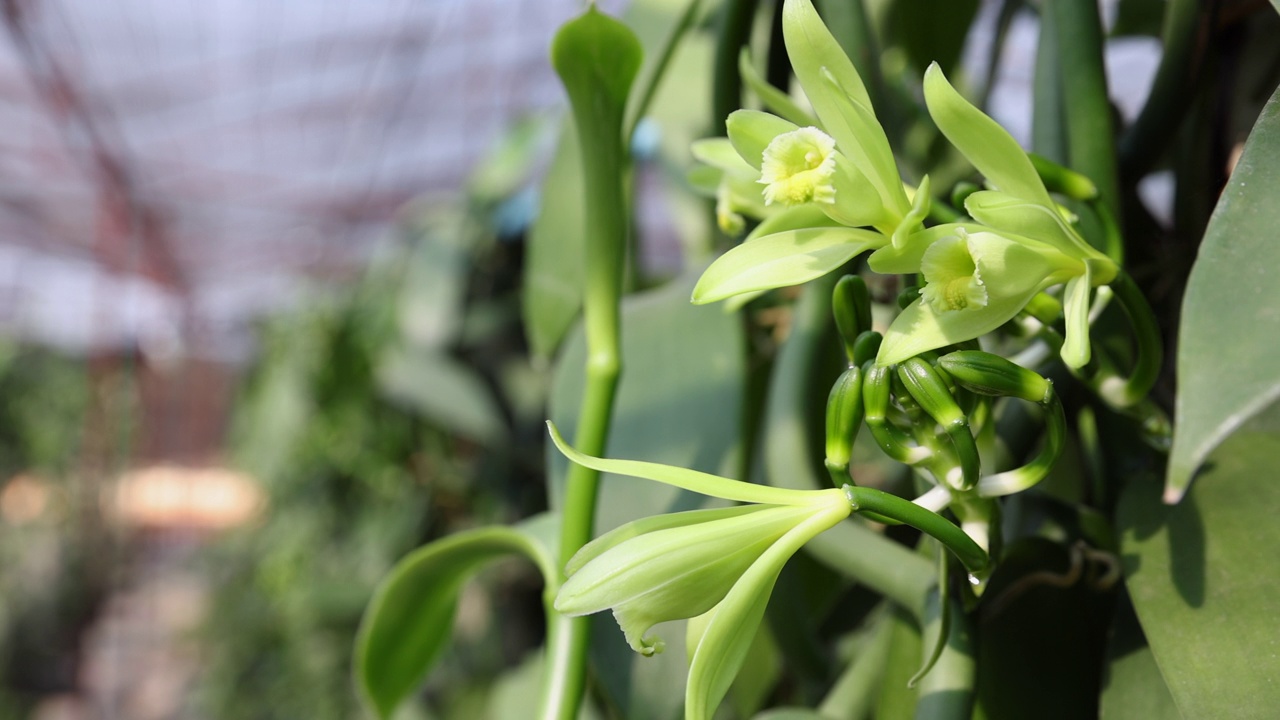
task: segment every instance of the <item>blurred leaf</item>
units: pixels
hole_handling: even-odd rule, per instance
[[[529,534],[517,528],[494,526],[462,532],[424,546],[403,559],[381,583],[363,618],[356,640],[355,674],[366,700],[379,717],[388,718],[402,701],[417,688],[449,640],[460,591],[464,583],[485,564],[500,557],[516,553],[532,558],[546,576],[552,565],[550,551]]]
[[[414,213],[404,231],[413,238],[400,288],[397,311],[401,335],[414,347],[433,349],[441,348],[455,341],[460,330],[471,261],[471,229],[461,208],[449,206],[427,207]]]
[[[547,118],[538,116],[520,118],[486,153],[472,172],[468,180],[467,189],[474,200],[483,203],[495,203],[515,193],[527,179],[546,133]]]
[[[571,326],[581,306],[585,245],[585,211],[582,199],[584,192],[579,148],[572,124],[566,120],[552,163],[542,184],[540,209],[529,233],[522,291],[525,332],[534,356],[550,358]]]
[[[1184,717],[1270,718],[1280,706],[1280,655],[1276,649],[1276,619],[1280,614],[1280,526],[1275,521],[1275,508],[1280,507],[1280,484],[1274,481],[1275,458],[1280,456],[1280,406],[1274,405],[1224,441],[1208,458],[1198,479],[1180,505],[1170,507],[1161,503],[1158,482],[1133,482],[1123,491],[1118,510],[1124,566],[1134,607],[1170,691]]]
[[[919,694],[917,690],[909,686],[908,681],[922,664],[922,641],[921,632],[905,609],[895,608],[892,615],[892,639],[879,699],[876,705],[874,717],[878,720],[910,720],[915,717],[915,709]]]
[[[739,435],[744,387],[743,332],[739,319],[716,308],[691,306],[687,299],[694,277],[688,275],[659,289],[624,298],[622,314],[622,371],[606,456],[642,460],[739,477]],[[643,659],[629,649],[612,617],[600,614],[593,623],[592,658],[606,695],[627,720],[671,720],[679,715],[683,694],[673,689],[683,687],[687,668],[684,652],[669,652]],[[700,507],[706,498],[658,483],[625,476],[603,474],[596,518],[597,535],[645,516]],[[550,405],[550,415],[565,436],[572,436],[581,399],[585,346],[580,326],[569,339],[556,368]],[[553,507],[561,503],[567,460],[548,443],[548,475]],[[663,630],[664,635],[674,636],[675,630]]]
[[[377,378],[380,391],[390,399],[408,407],[443,428],[474,440],[491,444],[499,442],[505,437],[505,426],[501,413],[489,389],[473,370],[443,353],[420,351],[393,350],[384,354],[377,368]]]
[[[1119,0],[1116,4],[1115,20],[1110,33],[1113,37],[1132,35],[1144,35],[1161,37],[1165,11],[1168,4],[1167,0]]]
[[[752,720],[831,720],[830,716],[824,715],[813,709],[799,708],[774,708],[754,716]]]
[[[1226,437],[1280,397],[1280,363],[1275,360],[1276,338],[1280,336],[1280,283],[1275,282],[1275,268],[1280,266],[1280,243],[1275,242],[1275,232],[1280,223],[1280,206],[1275,200],[1280,193],[1280,93],[1274,94],[1266,105],[1223,192],[1208,227],[1186,289],[1179,335],[1178,365],[1179,391],[1176,408],[1176,427],[1166,483],[1166,493],[1170,500],[1181,495],[1204,460]]]
[[[946,72],[951,72],[957,64],[980,4],[977,0],[953,0],[939,4],[933,0],[897,0],[890,5],[886,20],[886,44],[902,46],[916,73],[920,73],[932,62],[937,62]]]

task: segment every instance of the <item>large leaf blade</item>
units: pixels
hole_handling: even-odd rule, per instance
[[[1179,499],[1208,455],[1235,430],[1280,398],[1280,363],[1275,358],[1276,338],[1280,336],[1280,284],[1274,279],[1274,270],[1280,263],[1280,243],[1276,242],[1275,229],[1280,223],[1280,206],[1274,200],[1280,192],[1280,90],[1266,104],[1214,212],[1189,279],[1183,305],[1178,356],[1179,393],[1176,410],[1176,428],[1166,481],[1166,500]]]
[[[1280,452],[1280,409],[1274,406],[1224,442],[1210,457],[1199,479],[1179,506],[1169,507],[1159,502],[1159,482],[1133,483],[1123,492],[1117,517],[1123,530],[1121,550],[1133,605],[1168,688],[1184,717],[1269,718],[1280,705],[1280,656],[1274,620],[1280,615],[1280,526],[1275,523],[1274,509],[1280,506],[1280,485],[1273,476],[1274,459]]]

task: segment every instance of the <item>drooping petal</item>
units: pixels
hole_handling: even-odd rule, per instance
[[[1089,337],[1089,317],[1090,295],[1092,284],[1092,267],[1086,263],[1086,273],[1068,281],[1065,288],[1063,307],[1066,324],[1064,342],[1060,354],[1064,362],[1071,368],[1081,368],[1089,362],[1091,355],[1091,345]]]

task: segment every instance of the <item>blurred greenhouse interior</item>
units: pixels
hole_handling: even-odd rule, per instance
[[[575,0],[5,0],[0,45],[0,719],[351,718],[362,716],[350,674],[351,639],[376,581],[409,549],[462,528],[523,518],[545,508],[543,422],[552,381],[550,354],[525,342],[520,292],[525,270],[524,236],[538,209],[537,185],[551,173],[564,96],[546,58],[549,38],[581,5]],[[487,717],[486,705],[537,677],[511,669],[542,639],[538,579],[517,563],[483,577],[490,590],[465,593],[454,646],[425,691],[433,703],[411,717]],[[692,237],[710,233],[707,207],[669,192],[683,183],[688,142],[711,128],[708,103],[682,102],[683,87],[661,93],[637,149],[642,285],[678,274]],[[992,95],[996,115],[1023,132],[1034,15],[1017,14]],[[632,1],[627,15],[646,43],[662,36],[684,6],[677,0]],[[1118,50],[1119,80],[1146,87],[1158,48]],[[989,42],[1000,3],[988,1],[966,52]],[[708,63],[710,42],[691,42],[677,62]]]
[[[536,206],[532,184],[552,145],[562,94],[546,58],[547,38],[578,9],[576,0],[220,0],[5,0],[0,38],[0,691],[0,718],[346,718],[359,716],[348,665],[354,628],[374,583],[397,557],[421,542],[478,520],[461,508],[501,521],[546,501],[524,467],[538,465],[536,438],[507,438],[504,452],[488,452],[517,414],[538,412],[543,373],[524,360],[514,291],[523,229]],[[470,667],[503,666],[502,647],[477,640]],[[451,398],[434,398],[428,388],[448,386]]]

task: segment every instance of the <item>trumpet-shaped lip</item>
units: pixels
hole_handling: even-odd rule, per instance
[[[938,312],[956,311],[976,307],[985,307],[988,302],[987,290],[981,276],[980,259],[968,241],[967,233],[959,228],[956,235],[945,237],[933,243],[925,252],[921,261],[921,270],[927,283],[921,290],[921,296]]]
[[[833,203],[835,199],[834,175],[836,168],[834,139],[815,127],[805,127],[776,136],[765,149],[762,160],[760,183],[766,185],[764,192],[766,204],[778,202],[787,206],[810,202]]]

